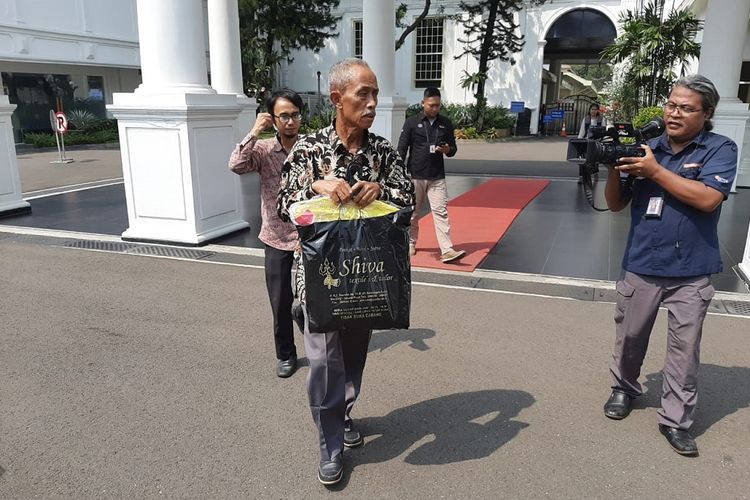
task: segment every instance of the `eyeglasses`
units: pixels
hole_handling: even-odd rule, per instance
[[[273,116],[277,118],[283,123],[287,123],[291,120],[298,122],[302,120],[302,115],[298,112],[290,115],[289,114],[273,115]]]
[[[681,114],[692,114],[703,110],[703,108],[694,108],[690,106],[684,105],[678,105],[672,102],[668,102],[664,105],[664,109],[670,114],[679,109]]]

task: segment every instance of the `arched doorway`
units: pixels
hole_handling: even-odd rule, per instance
[[[544,116],[555,110],[565,111],[563,120],[569,134],[577,133],[581,121],[587,112],[590,103],[595,102],[603,81],[609,80],[611,73],[611,66],[600,61],[600,52],[614,41],[617,35],[616,28],[612,20],[603,12],[590,8],[579,8],[568,11],[556,19],[547,31],[543,62],[546,68],[543,72],[540,110],[540,132],[545,133],[559,133],[563,122],[560,118],[544,124]]]

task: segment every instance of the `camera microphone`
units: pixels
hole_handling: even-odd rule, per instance
[[[665,124],[662,118],[656,117],[649,122],[644,126],[638,130],[639,140],[643,141],[660,136],[664,132],[665,128]]]

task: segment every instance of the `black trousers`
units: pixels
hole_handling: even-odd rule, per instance
[[[292,313],[293,294],[291,277],[294,252],[281,250],[265,245],[265,279],[273,314],[274,324],[274,336],[277,360],[285,360],[297,355],[294,340]]]

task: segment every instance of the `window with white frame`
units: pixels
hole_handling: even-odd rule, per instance
[[[432,86],[441,88],[442,76],[443,42],[443,36],[444,18],[427,18],[422,20],[416,30],[416,39],[414,85],[415,88],[424,88]]]
[[[362,33],[363,25],[362,20],[353,20],[353,30],[354,38],[353,42],[354,51],[353,56],[357,58],[362,59]]]

